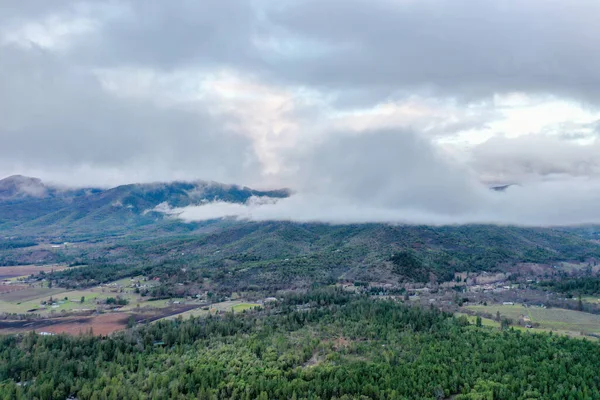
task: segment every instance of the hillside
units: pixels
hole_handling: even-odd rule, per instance
[[[451,280],[457,271],[500,271],[524,262],[545,264],[560,261],[600,260],[600,245],[588,238],[566,230],[485,225],[449,226],[434,227],[426,226],[374,224],[333,225],[316,223],[270,222],[251,222],[221,219],[196,223],[185,223],[152,210],[163,203],[178,208],[215,200],[243,203],[253,196],[286,197],[289,191],[259,191],[243,187],[203,182],[181,182],[125,185],[109,189],[67,189],[53,187],[33,178],[11,177],[0,182],[0,232],[4,238],[0,240],[0,265],[36,264],[60,262],[91,265],[79,271],[65,272],[56,276],[58,283],[69,286],[83,286],[139,273],[161,277],[173,286],[181,284],[194,286],[190,289],[199,290],[198,283],[209,277],[213,287],[224,292],[306,287],[313,283],[331,283],[345,280],[396,283],[404,281],[426,282]],[[69,246],[49,246],[69,241]]]
[[[56,284],[67,286],[87,286],[135,275],[159,277],[168,289],[192,293],[210,289],[225,293],[240,291],[262,291],[309,286],[314,283],[329,284],[341,281],[366,281],[386,283],[438,281],[452,280],[454,272],[469,271],[504,271],[521,262],[550,263],[562,260],[600,260],[600,246],[570,234],[551,230],[492,226],[431,227],[421,226],[394,226],[375,224],[336,226],[321,224],[298,224],[286,222],[246,222],[216,221],[211,224],[190,227],[190,233],[155,237],[140,236],[74,244],[47,252],[45,262],[65,262],[89,266],[55,274]],[[37,247],[5,250],[0,256],[0,263],[7,265],[35,262],[40,253]]]
[[[179,182],[124,185],[108,189],[89,188],[69,189],[47,185],[38,179],[19,176],[12,176],[0,181],[0,234],[7,236],[37,236],[77,238],[78,236],[103,235],[112,235],[121,233],[151,225],[158,229],[163,221],[169,226],[173,221],[165,221],[164,214],[152,210],[164,202],[173,207],[183,207],[216,200],[243,203],[253,196],[284,197],[289,195],[286,190],[268,191],[260,191],[234,185],[227,185],[211,182]]]

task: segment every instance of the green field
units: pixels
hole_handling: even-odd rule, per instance
[[[118,293],[106,292],[104,293],[98,288],[84,290],[70,290],[58,289],[37,288],[32,291],[32,295],[18,300],[9,301],[10,299],[0,300],[0,312],[19,313],[26,313],[31,310],[35,309],[34,313],[42,314],[44,315],[63,311],[73,311],[94,309],[99,301],[103,301],[110,297],[115,297]],[[50,305],[43,306],[42,301],[49,302],[51,298],[56,303],[54,306]],[[84,297],[84,302],[80,302],[82,297]]]
[[[500,323],[491,319],[482,317],[482,325],[485,326],[491,327],[498,328],[500,327]],[[463,316],[466,317],[471,324],[476,324],[476,316],[460,313],[456,313],[455,315],[459,317]]]
[[[539,324],[539,328],[543,329],[576,336],[581,333],[588,334],[600,334],[600,316],[583,312],[571,310],[555,308],[527,307],[520,305],[490,305],[486,306],[467,306],[468,309],[477,313],[495,315],[498,311],[502,317],[506,317],[512,319],[515,323],[524,316],[528,316],[532,324]]]
[[[127,278],[106,285],[80,290],[69,290],[62,288],[48,288],[40,285],[9,293],[0,294],[0,312],[21,314],[32,313],[46,315],[62,312],[72,312],[94,310],[99,305],[104,304],[107,298],[117,296],[127,300],[128,304],[121,309],[125,311],[141,307],[162,308],[170,306],[176,301],[184,304],[184,299],[163,299],[149,302],[149,298],[135,293],[135,289],[131,284],[131,280]],[[51,298],[55,304],[42,305],[43,300],[49,303]]]
[[[251,303],[240,303],[242,304],[238,304],[232,307],[232,311],[235,313],[240,312],[254,308],[258,306],[259,306],[259,304]]]
[[[216,303],[206,307],[201,307],[194,309],[178,314],[167,317],[164,319],[174,319],[180,317],[184,319],[192,317],[202,317],[219,312],[232,312],[237,313],[259,306],[259,304],[249,303],[244,302],[240,300],[232,300]]]

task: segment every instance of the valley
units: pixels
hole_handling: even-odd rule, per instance
[[[396,398],[512,399],[519,392],[534,398],[562,398],[571,390],[557,383],[566,380],[592,393],[600,393],[594,379],[600,360],[587,355],[597,353],[600,325],[600,248],[592,229],[582,230],[485,225],[433,226],[390,224],[355,224],[337,225],[275,221],[256,222],[223,218],[191,223],[151,210],[164,202],[183,205],[223,198],[243,202],[255,194],[283,196],[285,191],[264,192],[216,184],[183,184],[129,185],[112,189],[78,191],[64,195],[36,181],[28,183],[43,186],[43,198],[8,193],[0,202],[0,273],[0,358],[8,368],[0,367],[0,391],[12,398],[95,398],[93,393],[102,393],[103,398],[133,398],[148,392],[165,399],[185,393],[194,398]],[[579,374],[564,374],[555,368],[558,355],[567,355],[566,363]],[[168,377],[170,384],[149,375],[147,370]],[[540,370],[544,375],[534,382],[528,378]],[[506,381],[507,370],[516,378]],[[44,392],[52,384],[52,395]]]

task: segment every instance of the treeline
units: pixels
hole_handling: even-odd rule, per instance
[[[538,285],[561,293],[565,293],[573,295],[595,295],[600,294],[600,277],[580,277],[582,278],[569,279],[558,281],[550,281],[542,282]]]
[[[38,243],[34,241],[28,240],[0,240],[0,251],[14,249],[30,247],[36,246]]]
[[[471,326],[464,317],[458,319],[435,309],[422,309],[388,301],[376,301],[330,289],[292,295],[272,307],[254,312],[199,319],[162,321],[126,331],[108,338],[28,335],[0,337],[0,399],[64,399],[70,396],[83,400],[136,398],[173,399],[442,399],[453,396],[457,399],[585,399],[600,398],[597,370],[600,366],[600,345],[584,340],[576,340],[545,334],[533,334]]]
[[[87,287],[110,282],[124,278],[147,273],[152,270],[149,268],[144,268],[133,265],[97,264],[87,266],[70,268],[60,271],[45,275],[45,278],[52,281],[58,286],[68,288]]]

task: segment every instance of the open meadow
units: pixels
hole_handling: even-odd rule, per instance
[[[543,330],[566,334],[570,336],[575,336],[592,334],[596,335],[600,334],[600,316],[593,314],[572,310],[556,308],[547,308],[535,306],[511,305],[476,305],[465,307],[469,310],[482,315],[489,315],[494,318],[499,311],[501,317],[512,319],[515,324],[519,321],[522,321],[522,325],[530,324]]]
[[[247,303],[241,300],[230,300],[196,308],[179,314],[167,317],[167,319],[181,318],[186,319],[192,317],[202,317],[223,312],[229,312],[238,313],[260,306],[259,304],[253,303]]]

